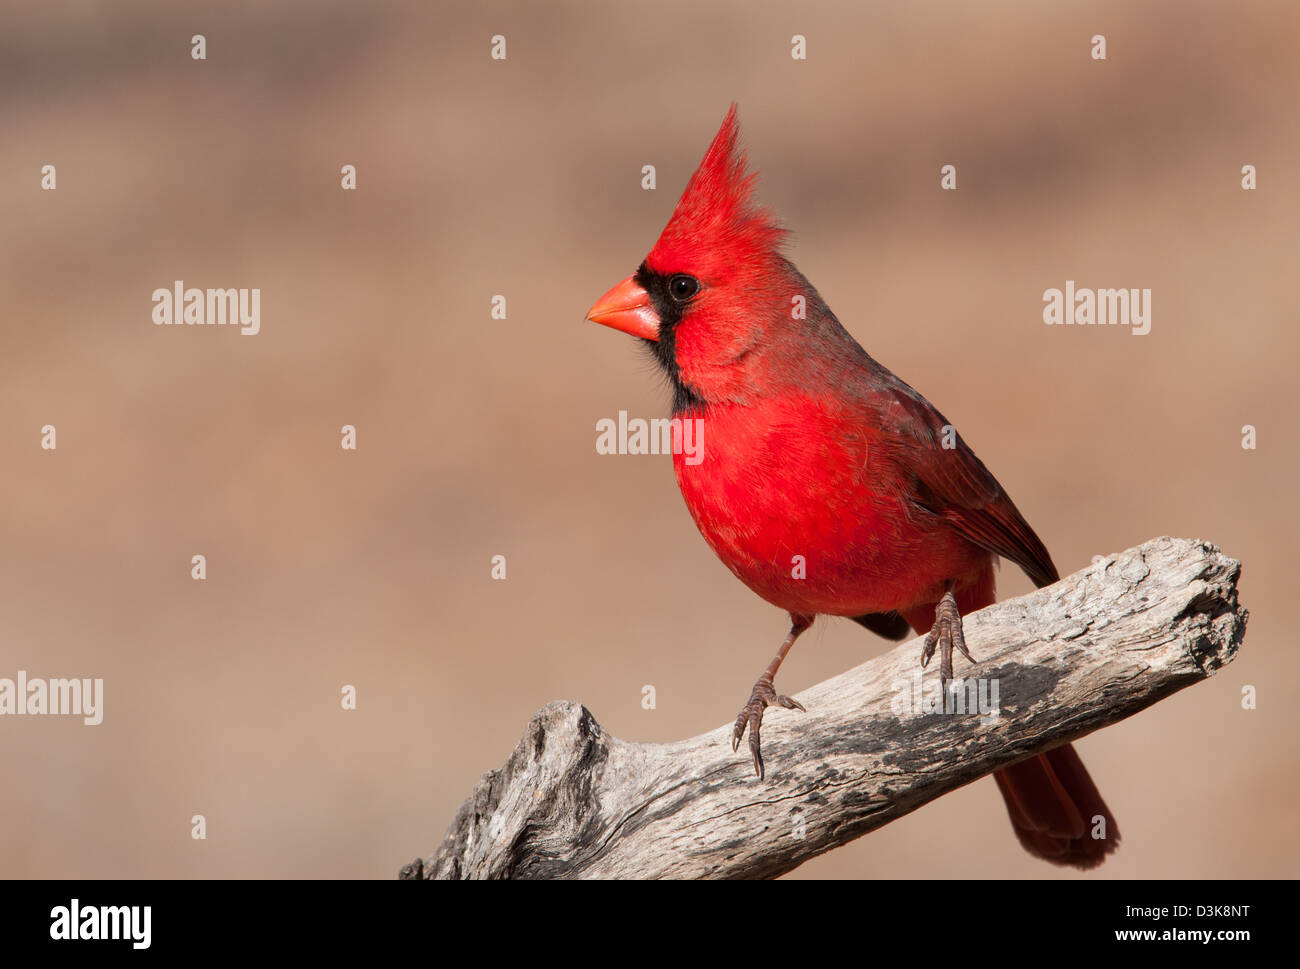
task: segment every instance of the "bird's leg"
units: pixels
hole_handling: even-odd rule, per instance
[[[934,623],[925,638],[921,660],[922,668],[926,667],[938,646],[940,654],[940,665],[941,687],[946,701],[949,683],[953,677],[952,655],[954,646],[971,662],[975,662],[965,645],[961,617],[954,595],[955,582],[949,579],[945,593],[936,607]]]
[[[760,745],[760,731],[764,709],[771,704],[791,709],[806,710],[800,703],[786,696],[776,693],[773,685],[774,677],[787,654],[797,638],[812,625],[815,616],[791,613],[792,628],[772,661],[753,687],[750,698],[737,716],[733,736],[733,750],[737,750],[748,726],[749,729],[749,744],[757,776],[761,779],[766,775]]]

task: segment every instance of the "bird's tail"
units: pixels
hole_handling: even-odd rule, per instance
[[[1015,835],[1030,854],[1053,863],[1087,869],[1100,865],[1119,845],[1120,833],[1115,820],[1072,745],[1065,745],[995,772],[994,777],[1005,802]],[[964,616],[996,601],[992,566],[977,582],[955,591],[959,611]],[[926,634],[934,623],[934,605],[906,611],[903,615],[920,636]]]
[[[1088,869],[1100,865],[1118,845],[1120,836],[1116,822],[1072,745],[1065,745],[996,772],[994,778],[1003,797],[1016,835],[1023,847],[1035,856],[1056,864]]]

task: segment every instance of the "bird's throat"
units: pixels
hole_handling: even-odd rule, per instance
[[[676,333],[683,314],[682,306],[671,298],[668,291],[668,276],[653,271],[643,263],[634,276],[635,280],[648,294],[659,320],[658,339],[641,341],[669,380],[673,393],[672,414],[677,417],[688,410],[695,410],[704,407],[706,402],[700,393],[683,380],[676,356]]]

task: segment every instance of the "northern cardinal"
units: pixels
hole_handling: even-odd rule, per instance
[[[1046,548],[989,471],[928,400],[864,352],[782,250],[783,231],[768,211],[756,205],[733,104],[660,237],[635,273],[602,296],[586,317],[644,340],[672,384],[674,417],[702,422],[703,460],[688,461],[676,447],[673,464],[683,498],[702,535],[727,567],[761,597],[791,614],[791,630],[735,720],[733,750],[747,731],[756,774],[765,777],[759,734],[766,706],[804,710],[798,702],[775,692],[773,679],[792,645],[818,614],[847,617],[890,640],[925,633],[921,666],[939,649],[941,682],[947,691],[954,647],[971,659],[962,637],[962,615],[995,602],[994,564],[998,555],[1016,562],[1040,588],[1059,579]],[[1100,864],[1120,840],[1114,819],[1073,748],[1068,744],[995,773],[1017,837],[1030,853],[1055,863],[1088,868]]]

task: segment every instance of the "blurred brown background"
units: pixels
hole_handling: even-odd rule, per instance
[[[1297,775],[1296,538],[1297,175],[1300,14],[1292,2],[986,4],[665,3],[489,3],[473,11],[424,3],[7,3],[0,17],[0,302],[4,329],[0,365],[0,675],[104,677],[105,722],[30,717],[1,719],[3,876],[393,876],[407,860],[432,851],[480,773],[504,763],[531,712],[552,698],[580,699],[614,735],[647,742],[685,738],[730,720],[785,632],[785,617],[741,586],[713,557],[687,516],[666,457],[598,456],[593,446],[599,417],[665,414],[667,393],[632,339],[582,322],[589,305],[644,257],[733,98],[768,201],[794,232],[792,256],[870,353],[929,396],[998,475],[1067,573],[1161,533],[1211,539],[1245,563],[1241,597],[1253,615],[1241,658],[1223,673],[1079,744],[1122,827],[1125,845],[1098,876],[1295,876]],[[799,870],[792,877],[1057,876],[1019,850],[992,782],[982,780]],[[152,325],[150,293],[173,282],[262,289],[262,332]],[[1153,331],[1043,326],[1041,294],[1064,283],[1153,289]],[[886,645],[849,622],[819,622],[781,671],[791,693],[864,661]],[[1030,588],[1015,567],[1002,568],[1004,597]],[[958,192],[939,191],[939,167],[958,166]],[[340,166],[358,166],[358,191],[340,190]],[[357,425],[359,450],[339,449],[341,425]],[[358,686],[359,710],[340,710],[341,685]],[[57,165],[58,190],[39,190],[41,165]],[[1259,190],[1240,189],[1241,165],[1258,166]],[[1089,58],[1092,34],[1107,35],[1108,61]],[[189,579],[193,554],[208,556],[207,582]],[[508,556],[508,580],[489,580],[493,554]],[[657,165],[658,190],[640,190],[641,165]],[[807,35],[808,61],[790,59],[792,34]],[[1258,711],[1241,711],[1244,684],[1260,688]],[[191,815],[207,816],[208,840],[190,840]],[[38,447],[45,423],[58,427],[58,451]],[[489,319],[495,293],[508,296],[508,320]],[[1242,424],[1258,427],[1258,451],[1241,449]],[[207,36],[207,61],[190,59],[192,34]],[[487,56],[496,33],[508,37],[505,63]],[[642,685],[657,687],[658,710],[640,709]]]

